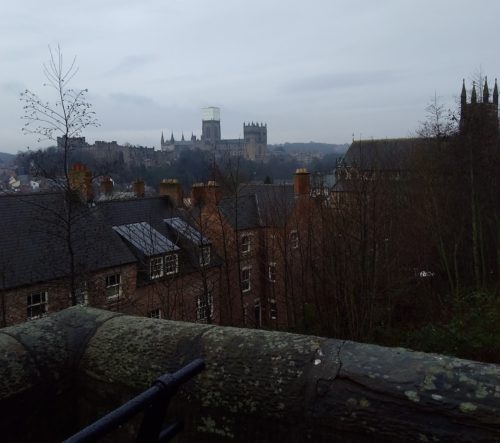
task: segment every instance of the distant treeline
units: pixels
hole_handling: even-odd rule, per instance
[[[0,164],[3,164],[4,166],[13,164],[16,157],[14,154],[12,154],[0,152]]]
[[[138,178],[143,179],[147,185],[156,188],[161,180],[167,178],[177,178],[185,189],[189,188],[194,182],[204,182],[215,179],[228,168],[237,172],[238,181],[243,182],[257,181],[276,182],[291,181],[294,171],[298,168],[307,167],[310,171],[327,173],[333,171],[337,160],[341,155],[331,151],[320,159],[314,157],[308,165],[288,155],[272,157],[268,162],[254,162],[240,157],[222,158],[215,160],[212,152],[199,150],[186,150],[181,152],[177,159],[166,165],[150,166],[139,165],[130,167],[114,162],[108,163],[99,161],[89,154],[82,151],[75,150],[71,154],[71,163],[82,162],[92,171],[94,176],[108,175],[118,184],[126,186]],[[62,151],[52,147],[44,150],[20,153],[17,157],[16,162],[20,173],[35,175],[46,176],[55,176],[62,175]]]
[[[336,154],[344,154],[347,150],[350,144],[334,144],[314,142],[311,141],[306,143],[286,143],[282,144],[268,145],[270,149],[282,148],[285,152],[290,153],[307,152],[314,153],[318,153],[323,155],[335,153]]]

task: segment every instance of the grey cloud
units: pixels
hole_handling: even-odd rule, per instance
[[[13,80],[9,81],[0,83],[0,88],[3,92],[8,94],[17,95],[17,96],[26,89],[25,85],[19,82]]]
[[[122,58],[117,64],[106,73],[108,75],[124,74],[128,74],[141,68],[145,65],[150,63],[154,61],[157,57],[150,55],[131,55]]]
[[[132,105],[137,106],[144,106],[155,107],[158,105],[152,99],[146,96],[137,95],[122,93],[110,93],[109,98],[114,102],[120,104]]]
[[[306,77],[289,82],[283,86],[282,91],[287,93],[302,92],[309,92],[333,90],[340,90],[354,88],[369,85],[373,87],[383,84],[390,84],[402,79],[406,76],[402,71],[396,70],[379,70],[375,71],[343,72],[335,72],[313,76]]]

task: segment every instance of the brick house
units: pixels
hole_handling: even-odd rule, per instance
[[[36,318],[78,303],[133,314],[182,320],[207,322],[218,321],[219,276],[221,261],[211,250],[211,243],[186,223],[168,197],[148,198],[85,204],[74,194],[69,202],[63,192],[0,196],[0,212],[2,216],[2,228],[0,238],[0,316],[2,327]]]
[[[202,321],[219,322],[219,281],[221,260],[212,248],[210,240],[187,222],[189,215],[175,204],[175,200],[169,196],[159,196],[124,200],[111,200],[97,203],[97,207],[105,220],[128,246],[136,258],[137,279],[134,299],[130,303],[127,311],[141,315],[155,316],[186,321]]]
[[[298,281],[305,274],[299,270],[303,266],[301,240],[305,246],[309,241],[307,233],[316,202],[310,195],[309,173],[305,170],[298,170],[294,177],[294,184],[271,185],[267,184],[242,184],[235,195],[222,197],[216,184],[212,182],[206,185],[196,184],[192,190],[192,207],[199,210],[197,218],[224,262],[221,280],[224,296],[221,302],[221,323],[242,326],[276,328],[284,329],[294,327],[297,317],[297,306],[306,288],[297,285],[309,285],[306,280]]]

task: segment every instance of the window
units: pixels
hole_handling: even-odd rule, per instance
[[[153,310],[148,313],[148,317],[151,318],[161,319],[162,317],[161,313],[161,309],[159,308]]]
[[[298,234],[296,230],[290,232],[290,244],[292,249],[297,249],[299,246],[299,239]]]
[[[261,325],[261,306],[260,301],[256,301],[254,305],[255,326],[256,327],[260,327]]]
[[[210,262],[210,246],[204,246],[200,248],[200,252],[199,261],[200,266],[205,266],[209,264]]]
[[[176,274],[178,271],[178,255],[176,254],[165,255],[165,274],[168,275]]]
[[[251,287],[251,279],[250,281],[251,273],[251,268],[249,267],[245,267],[247,268],[242,268],[241,273],[241,282],[242,292],[245,292],[250,291]]]
[[[88,304],[88,295],[87,282],[82,282],[75,290],[76,305],[87,306]],[[70,302],[71,304],[72,302],[71,297],[71,293],[69,294]]]
[[[251,251],[251,235],[247,234],[241,236],[240,245],[240,249],[243,254],[247,253]]]
[[[153,279],[159,278],[163,276],[164,272],[163,263],[163,257],[155,257],[150,259],[150,278]]]
[[[46,315],[48,312],[48,293],[45,291],[41,291],[43,292],[33,293],[27,296],[27,316],[29,320],[36,319]]]
[[[205,294],[201,294],[197,297],[196,316],[196,320],[200,322],[206,322],[210,315],[210,319],[212,319],[214,310],[212,293],[210,291]]]
[[[269,262],[268,273],[269,281],[274,283],[275,281],[276,283],[276,273],[277,275],[276,267],[277,267],[275,262],[271,262],[270,264]]]
[[[270,302],[270,310],[269,308],[270,319],[275,320],[277,319],[277,305],[275,300],[271,299]]]
[[[106,295],[108,299],[119,297],[121,294],[121,275],[119,274],[115,274],[106,277]]]

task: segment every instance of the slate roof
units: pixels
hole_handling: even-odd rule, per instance
[[[237,196],[224,197],[219,203],[219,207],[223,215],[230,224],[233,229],[240,230],[254,229],[259,227],[272,226],[279,227],[285,224],[292,211],[295,204],[295,196],[293,190],[293,185],[247,184],[240,186]]]
[[[295,196],[292,184],[247,184],[240,187],[240,193],[244,195],[253,195],[255,196],[262,226],[269,226],[280,227],[284,225],[290,216],[295,205]]]
[[[261,226],[255,195],[239,195],[222,198],[219,203],[219,209],[224,217],[234,230],[243,230],[252,229]]]
[[[412,155],[418,147],[421,140],[416,138],[401,138],[401,139],[367,140],[354,141],[349,148],[344,157],[343,162],[348,166],[355,166],[362,170],[406,170],[411,168],[411,159]]]
[[[126,200],[113,200],[98,202],[97,205],[109,225],[116,226],[131,225],[145,222],[160,235],[178,247],[179,253],[179,268],[181,273],[188,273],[194,271],[199,265],[198,247],[191,242],[184,234],[181,238],[178,232],[173,232],[171,226],[164,221],[170,219],[178,218],[182,221],[186,218],[181,210],[174,207],[169,197],[152,197]],[[210,266],[220,265],[223,261],[212,250]],[[135,252],[140,263],[147,254],[136,248]]]
[[[170,227],[177,233],[183,236],[191,242],[197,245],[208,245],[212,243],[197,230],[190,225],[185,221],[179,217],[174,217],[163,220]]]
[[[1,229],[0,234],[0,285],[5,289],[57,279],[70,274],[70,258],[66,241],[67,231],[64,226],[67,219],[64,195],[60,193],[38,193],[36,194],[15,194],[0,196]],[[75,201],[71,206],[73,213],[71,227],[73,238],[72,242],[76,268],[84,273],[135,262],[135,257],[108,225],[104,223],[97,209]]]
[[[178,215],[171,201],[168,197],[152,197],[148,198],[135,198],[127,200],[111,200],[98,202],[97,205],[105,220],[112,226],[118,226],[142,222],[146,222],[159,232],[164,234],[165,228],[164,219]]]
[[[146,256],[149,257],[179,250],[179,247],[145,222],[123,225],[112,227],[117,233],[141,253]]]

